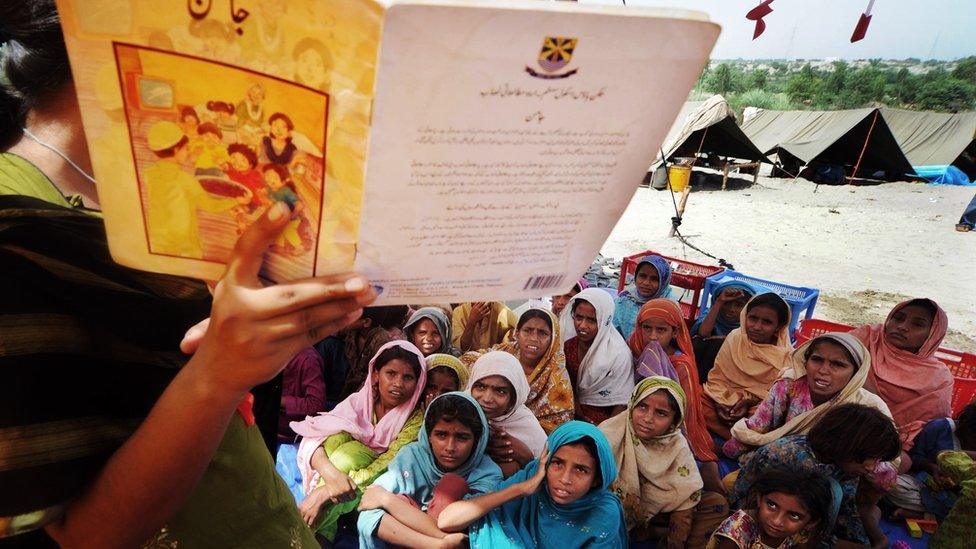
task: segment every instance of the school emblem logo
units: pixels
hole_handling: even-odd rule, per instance
[[[525,71],[535,78],[550,79],[557,79],[566,78],[576,73],[579,69],[575,69],[562,73],[558,72],[569,64],[578,41],[578,38],[558,37],[545,37],[538,58],[538,64],[542,71],[538,71],[527,65]]]

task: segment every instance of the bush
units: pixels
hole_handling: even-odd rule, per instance
[[[789,110],[792,106],[788,99],[782,94],[777,94],[762,90],[754,89],[734,97],[729,100],[731,106],[737,111],[741,111],[742,108],[749,106],[770,110]]]

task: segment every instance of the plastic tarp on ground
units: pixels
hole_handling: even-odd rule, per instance
[[[929,166],[913,166],[915,173],[929,181],[930,184],[941,185],[955,185],[968,186],[972,185],[976,186],[976,181],[970,181],[970,178],[959,168],[953,165],[931,165]]]
[[[901,149],[879,110],[874,108],[837,111],[785,111],[763,110],[757,113],[742,125],[742,130],[764,154],[777,153],[784,164],[794,158],[804,165],[815,161],[844,166],[855,166],[863,148],[864,152],[857,175],[862,177],[878,171],[884,171],[890,174],[903,174],[912,173],[912,166]]]
[[[969,179],[976,179],[976,167],[971,160],[961,158],[963,152],[968,148],[973,146],[976,139],[976,112],[950,113],[941,113],[884,108],[881,112],[901,148],[913,166],[934,166],[954,164],[965,173]]]
[[[723,96],[715,95],[702,102],[686,102],[674,124],[668,134],[663,148],[666,158],[671,159],[676,156],[694,156],[698,153],[769,162],[767,158],[743,132],[737,123],[735,114]]]

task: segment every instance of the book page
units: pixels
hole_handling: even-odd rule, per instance
[[[457,4],[396,3],[387,11],[380,55],[357,267],[383,289],[381,304],[518,299],[565,292],[590,264],[627,205],[706,61],[720,31],[716,24],[630,8],[589,8],[552,3]]]
[[[275,282],[352,269],[357,242],[371,101],[383,8],[371,0],[58,0],[60,12],[113,258],[119,263],[146,270],[209,279],[218,279],[240,233],[274,201],[285,201],[294,207],[293,220],[270,249],[261,275]]]

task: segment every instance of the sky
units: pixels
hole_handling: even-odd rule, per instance
[[[661,6],[702,11],[722,26],[722,33],[712,55],[712,59],[823,59],[827,58],[858,59],[880,58],[887,59],[910,58],[950,60],[976,54],[976,0],[875,0],[872,17],[865,39],[853,44],[849,40],[861,13],[868,6],[868,0],[775,0],[769,5],[774,11],[764,18],[767,30],[753,42],[754,22],[746,19],[745,14],[759,4],[761,0],[626,0],[629,6]],[[619,4],[621,0],[578,0],[582,4]]]

